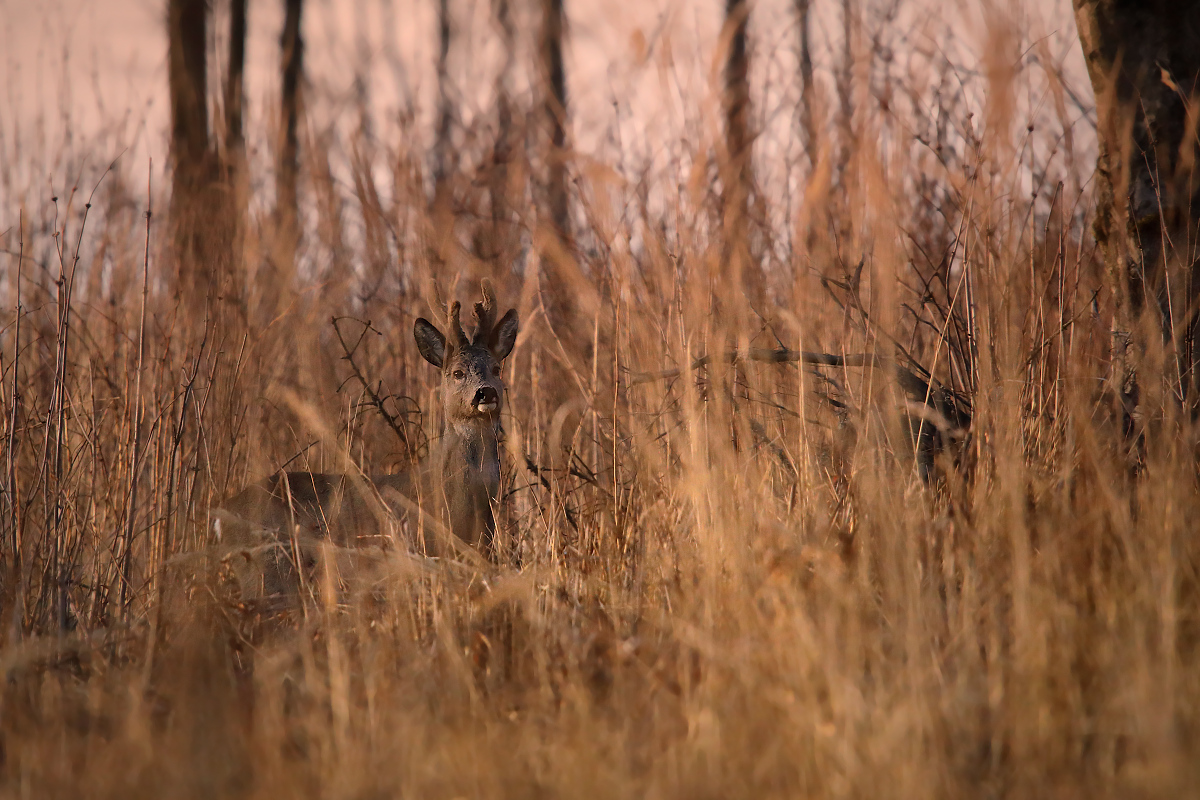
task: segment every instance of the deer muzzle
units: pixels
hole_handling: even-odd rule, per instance
[[[475,393],[472,404],[475,409],[481,413],[494,413],[499,407],[499,395],[496,389],[490,386],[486,386],[481,388]]]

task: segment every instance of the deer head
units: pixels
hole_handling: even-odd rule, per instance
[[[460,304],[456,301],[451,305],[448,317],[448,337],[425,318],[417,319],[414,326],[414,335],[419,351],[424,359],[442,371],[442,398],[448,425],[456,427],[477,422],[497,425],[503,400],[503,383],[501,377],[501,362],[513,349],[518,329],[518,316],[515,309],[509,309],[499,321],[495,321],[495,296],[490,283],[485,280],[482,286],[483,300],[474,305],[475,329],[469,338],[460,324]]]

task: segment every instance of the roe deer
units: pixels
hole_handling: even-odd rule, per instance
[[[482,283],[483,301],[474,305],[475,330],[469,338],[459,323],[460,303],[451,304],[448,337],[423,317],[415,321],[414,335],[421,357],[441,370],[441,397],[445,419],[444,431],[428,458],[412,469],[397,474],[369,476],[282,471],[244,490],[212,511],[217,539],[237,544],[260,543],[256,551],[269,553],[259,566],[268,593],[286,591],[286,580],[295,580],[293,559],[300,558],[309,566],[316,560],[311,545],[325,540],[339,546],[386,545],[398,538],[428,555],[447,555],[461,549],[460,543],[484,549],[486,555],[495,559],[495,523],[492,506],[498,499],[500,476],[498,442],[501,436],[500,417],[504,394],[501,363],[514,347],[518,328],[518,313],[512,308],[497,322],[495,318],[495,297],[489,282]]]

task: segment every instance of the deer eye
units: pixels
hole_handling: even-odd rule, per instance
[[[456,369],[453,373],[453,378],[460,380],[464,377],[464,371],[460,369]]]

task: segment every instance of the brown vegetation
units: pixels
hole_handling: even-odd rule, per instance
[[[943,55],[914,52],[901,67],[884,41],[892,21],[863,15],[846,50],[859,67],[838,72],[839,124],[818,113],[802,140],[811,158],[794,217],[759,227],[764,304],[756,307],[728,277],[725,206],[713,188],[729,167],[711,135],[672,155],[671,175],[620,173],[554,144],[570,169],[571,241],[539,235],[539,224],[564,232],[556,210],[523,185],[544,152],[467,130],[453,163],[454,215],[438,221],[416,132],[388,151],[368,137],[300,136],[301,240],[270,305],[252,280],[229,285],[236,315],[181,290],[170,240],[125,166],[104,177],[92,198],[63,194],[49,219],[29,218],[3,238],[10,267],[1,344],[5,462],[0,579],[0,793],[13,796],[338,797],[1182,797],[1200,779],[1200,553],[1195,426],[1162,376],[1169,353],[1153,340],[1139,353],[1147,434],[1139,471],[1128,470],[1121,421],[1105,391],[1113,301],[1088,232],[1087,162],[1061,143],[1077,117],[1052,59],[1024,60],[1025,36],[997,14],[976,94]],[[412,463],[438,428],[435,378],[411,341],[412,322],[473,291],[460,277],[492,271],[480,240],[519,250],[495,280],[503,302],[518,306],[523,331],[507,361],[502,532],[512,558],[500,565],[331,550],[301,603],[279,607],[240,592],[233,577],[246,553],[211,540],[207,509],[276,469],[380,473]],[[245,212],[239,248],[248,273],[277,255],[271,222]],[[538,264],[551,259],[575,313],[570,331],[559,328]],[[1059,100],[1033,111],[1018,102],[1033,81]],[[542,110],[541,101],[515,94],[503,100],[515,119]],[[806,359],[769,355],[783,348],[862,358]],[[476,213],[503,196],[512,216]],[[508,182],[498,190],[489,166],[501,162]],[[725,358],[731,342],[758,350]]]

